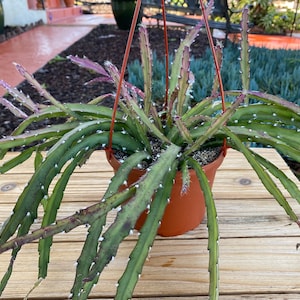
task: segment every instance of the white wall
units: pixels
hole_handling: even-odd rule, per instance
[[[40,20],[44,20],[42,21],[47,24],[46,11],[42,10],[29,10],[28,7],[27,0],[3,0],[4,18],[6,27],[7,26],[24,26],[29,24],[34,23]]]

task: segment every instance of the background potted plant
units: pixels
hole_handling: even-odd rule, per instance
[[[300,157],[299,142],[300,107],[275,96],[248,90],[249,78],[249,55],[247,39],[247,10],[244,11],[241,62],[241,71],[243,79],[243,90],[223,91],[219,70],[221,47],[215,51],[210,33],[208,33],[216,64],[216,79],[212,89],[212,95],[193,105],[189,95],[193,82],[193,76],[189,68],[189,48],[201,27],[201,23],[191,30],[181,43],[173,61],[170,79],[167,77],[165,104],[158,106],[151,97],[151,53],[146,31],[142,26],[140,30],[141,52],[145,81],[144,92],[138,89],[123,80],[128,53],[139,10],[137,6],[123,65],[120,73],[112,63],[106,63],[104,68],[86,58],[70,57],[73,62],[100,74],[100,81],[115,83],[117,88],[115,106],[113,110],[98,103],[108,95],[101,95],[88,104],[61,103],[55,99],[22,67],[17,65],[18,70],[51,104],[46,107],[41,107],[2,81],[2,85],[33,114],[29,115],[6,99],[0,99],[3,104],[24,120],[10,136],[0,140],[1,157],[5,157],[6,151],[19,146],[28,146],[20,154],[0,167],[0,173],[5,173],[35,153],[35,172],[17,201],[13,211],[1,228],[0,237],[0,253],[12,249],[12,256],[0,285],[0,290],[4,289],[12,271],[14,261],[23,244],[39,240],[39,278],[46,278],[53,235],[62,232],[67,232],[83,224],[89,225],[89,229],[78,261],[74,283],[71,292],[73,300],[87,298],[102,271],[115,255],[124,238],[128,236],[142,213],[148,208],[147,217],[140,230],[139,238],[133,247],[128,264],[118,283],[116,299],[131,298],[133,292],[169,201],[174,179],[178,171],[182,171],[182,193],[189,189],[190,182],[189,170],[193,168],[204,195],[207,215],[210,281],[210,298],[216,300],[218,296],[218,240],[219,236],[215,205],[210,185],[201,165],[193,155],[198,149],[219,148],[222,153],[228,147],[232,147],[244,155],[263,183],[292,220],[299,224],[298,218],[270,175],[277,177],[292,197],[300,202],[300,189],[279,169],[250,148],[249,141],[272,147],[298,161]],[[83,209],[61,220],[55,220],[70,176],[76,167],[82,165],[92,152],[100,147],[106,149],[109,160],[118,150],[126,158],[120,166],[99,203]],[[145,174],[136,182],[124,189],[120,189],[133,169],[145,169]],[[46,120],[60,118],[66,120],[59,124],[47,125],[41,124],[41,128],[29,130],[30,126]],[[118,209],[117,217],[109,227],[103,231],[107,214],[114,209]],[[38,216],[43,219],[40,229],[30,232],[31,227]],[[42,205],[44,211],[40,216],[37,209]],[[45,158],[42,154],[44,149],[49,149]],[[51,183],[54,189],[48,190]]]
[[[2,0],[0,0],[0,33],[1,35],[4,31],[4,24],[5,26],[4,19],[4,12],[3,7]]]
[[[131,26],[132,21],[134,12],[136,5],[136,0],[111,0],[111,5],[114,17],[116,22],[119,29],[125,30],[129,30]],[[138,23],[141,23],[142,17],[142,9],[139,13]]]

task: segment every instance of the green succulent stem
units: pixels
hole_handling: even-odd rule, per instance
[[[173,182],[177,169],[178,162],[174,161],[170,171],[166,173],[160,188],[159,187],[151,204],[145,223],[141,229],[138,240],[134,248],[129,257],[129,261],[123,274],[118,283],[118,287],[115,299],[127,299],[131,298],[135,286],[142,271],[143,266],[146,260],[152,246],[166,207],[170,198]]]
[[[209,262],[209,268],[208,266],[210,276],[209,285],[209,299],[218,299],[219,291],[219,235],[219,231],[217,213],[215,203],[209,183],[203,169],[199,166],[198,162],[193,159],[189,159],[188,162],[190,166],[194,169],[197,175],[201,188],[203,192],[205,201],[207,216],[207,225],[209,233],[208,238]]]

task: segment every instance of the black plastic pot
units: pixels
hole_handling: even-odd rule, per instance
[[[4,12],[2,2],[2,0],[0,0],[0,34],[4,33]]]
[[[119,29],[125,30],[129,30],[131,25],[132,20],[135,8],[136,2],[135,0],[111,0],[112,9],[115,20]],[[142,20],[142,11],[140,11],[139,16],[138,22],[139,24]]]

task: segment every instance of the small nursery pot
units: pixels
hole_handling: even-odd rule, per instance
[[[205,212],[205,200],[197,177],[195,171],[191,169],[190,171],[190,184],[189,188],[185,194],[181,194],[182,182],[182,175],[180,171],[177,172],[171,194],[170,202],[167,206],[158,231],[158,234],[162,236],[174,236],[182,234],[195,228],[201,223],[204,218]],[[211,187],[212,187],[215,177],[216,171],[223,161],[224,157],[223,150],[217,159],[211,163],[203,167]],[[139,169],[133,169],[128,176],[127,185],[129,186],[137,181],[146,171]],[[106,154],[108,161],[113,168],[115,173],[117,171],[121,164],[113,155],[110,156],[107,150]],[[146,210],[140,217],[137,222],[135,227],[138,231],[143,225],[147,216]],[[123,186],[124,189],[127,186]]]

